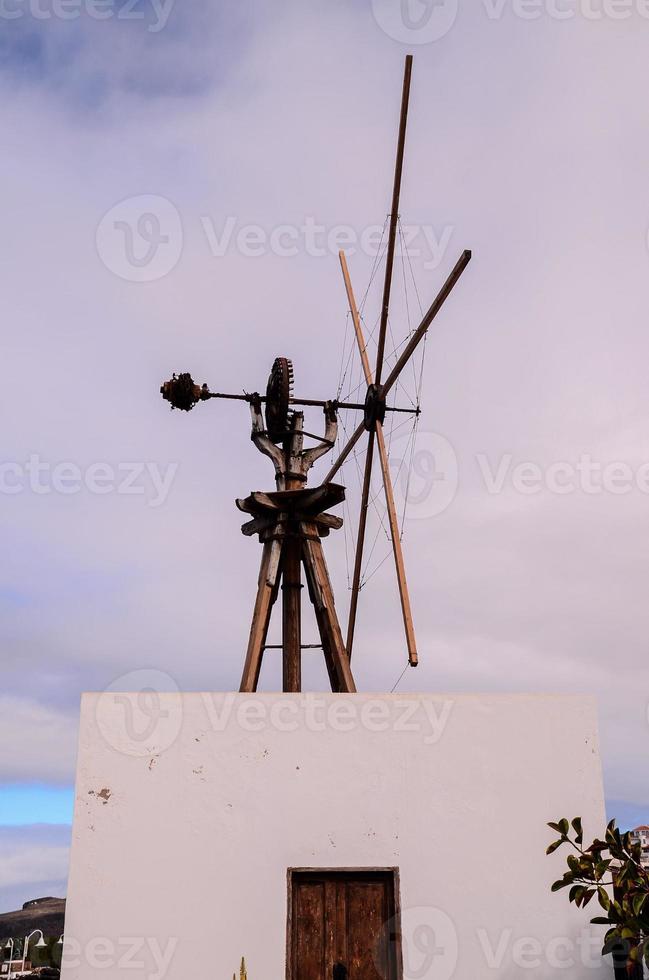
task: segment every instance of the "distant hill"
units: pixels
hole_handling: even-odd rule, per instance
[[[46,937],[60,936],[64,931],[65,899],[50,897],[46,897],[32,900],[24,904],[21,910],[0,914],[0,938],[5,940],[11,937],[20,939],[35,929],[40,929]]]

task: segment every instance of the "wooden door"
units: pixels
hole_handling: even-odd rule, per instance
[[[288,980],[401,980],[400,940],[397,916],[397,886],[395,870],[379,871],[289,871],[289,895]]]

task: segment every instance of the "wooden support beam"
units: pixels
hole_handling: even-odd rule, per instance
[[[284,539],[282,561],[282,597],[283,615],[282,632],[283,654],[283,692],[288,693],[301,692],[301,556],[302,544],[297,534],[290,534]]]
[[[263,549],[257,594],[240,688],[241,693],[251,693],[257,690],[263,654],[270,620],[271,610],[277,596],[277,591],[281,550],[281,542],[275,540],[266,542]]]
[[[304,526],[307,536],[303,540],[303,561],[309,584],[309,589],[314,605],[318,625],[330,675],[335,678],[335,687],[332,682],[332,688],[335,692],[348,693],[356,693],[356,688],[344,644],[335,606],[333,591],[320,540],[312,535],[310,527],[306,522]]]

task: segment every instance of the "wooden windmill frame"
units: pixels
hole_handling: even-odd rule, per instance
[[[190,411],[197,402],[216,398],[248,401],[251,409],[253,442],[274,464],[277,490],[271,493],[254,492],[236,505],[251,518],[241,529],[245,536],[258,535],[263,548],[256,598],[240,688],[243,693],[257,690],[273,606],[282,590],[282,625],[283,691],[301,691],[302,642],[301,608],[304,572],[333,692],[355,693],[351,662],[356,627],[374,456],[378,451],[410,666],[418,665],[417,646],[383,425],[387,412],[416,412],[420,410],[387,406],[386,399],[472,258],[470,250],[464,252],[384,381],[385,353],[399,216],[399,210],[413,59],[408,55],[405,66],[376,361],[372,370],[345,254],[340,252],[341,268],[367,390],[364,404],[293,398],[293,375],[291,362],[281,357],[275,361],[265,394],[230,395],[210,391],[206,385],[198,386],[187,373],[163,384],[162,395],[175,408]],[[368,436],[346,640],[342,634],[321,540],[343,525],[342,519],[326,511],[345,500],[345,488],[332,481],[366,432]],[[338,413],[342,410],[363,410],[363,420],[342,449],[320,487],[306,488],[308,472],[316,461],[334,448],[338,432]],[[304,431],[304,415],[294,408],[320,406],[325,412],[325,434],[320,438]],[[316,439],[315,447],[305,449],[304,438]]]

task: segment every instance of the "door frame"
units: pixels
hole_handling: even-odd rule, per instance
[[[287,872],[287,920],[286,943],[286,980],[300,980],[294,976],[293,969],[292,929],[293,923],[293,888],[295,877],[299,875],[356,875],[379,874],[389,877],[391,881],[393,902],[392,915],[395,925],[394,937],[392,941],[394,945],[397,976],[398,980],[403,980],[403,960],[401,918],[400,873],[398,867],[363,866],[365,867],[288,867]]]

